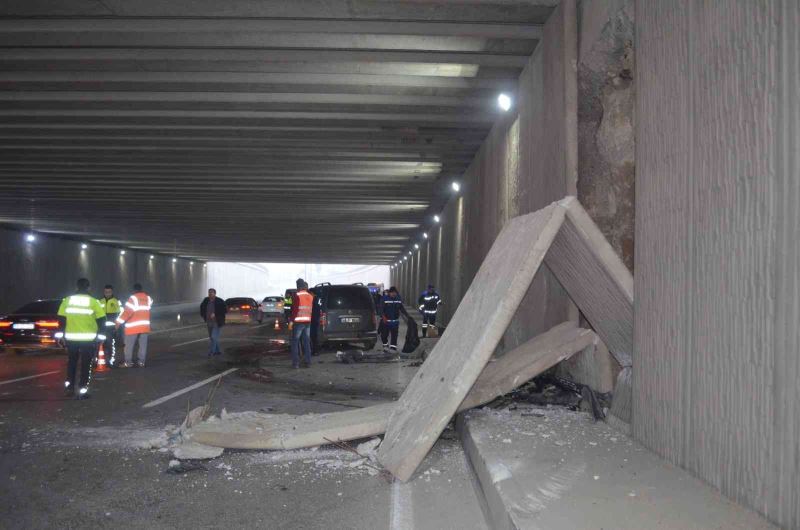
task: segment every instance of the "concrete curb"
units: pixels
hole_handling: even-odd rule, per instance
[[[473,437],[465,413],[461,413],[456,416],[456,427],[472,473],[472,481],[488,526],[496,530],[517,530],[518,528],[504,502],[490,471],[488,462],[482,457]]]

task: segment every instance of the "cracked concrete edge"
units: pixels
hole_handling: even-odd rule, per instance
[[[472,436],[465,413],[459,413],[456,417],[456,430],[458,434],[470,468],[472,481],[488,526],[496,530],[516,530],[520,527],[515,523],[510,511],[504,502],[500,492],[497,488],[488,464],[481,454]]]

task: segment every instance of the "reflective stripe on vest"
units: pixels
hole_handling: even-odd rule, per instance
[[[298,299],[298,303],[296,315],[294,321],[298,323],[310,323],[312,315],[313,295],[306,291],[298,291],[296,295]]]
[[[57,314],[66,318],[66,325],[64,331],[64,339],[75,341],[91,341],[96,338],[98,329],[97,320],[105,317],[105,312],[99,301],[86,294],[77,294],[64,298]]]

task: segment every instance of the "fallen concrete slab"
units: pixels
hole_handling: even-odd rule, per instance
[[[401,396],[398,405],[390,418],[386,435],[379,451],[379,462],[396,477],[405,482],[410,478],[454,414],[483,370],[508,326],[541,264],[564,219],[566,209],[555,203],[536,212],[512,219],[499,234],[434,350]]]
[[[474,484],[490,527],[498,530],[519,529],[567,528],[576,530],[606,528],[629,530],[648,528],[681,529],[776,530],[773,526],[758,515],[722,497],[715,489],[681,469],[671,465],[636,442],[617,432],[603,422],[596,422],[587,414],[559,408],[537,408],[529,411],[521,407],[514,411],[489,409],[473,410],[457,415],[457,429],[474,474]]]
[[[269,414],[252,412],[230,413],[195,425],[183,435],[186,440],[201,444],[226,448],[247,449],[293,449],[319,446],[335,441],[348,441],[385,433],[390,415],[394,412],[397,402],[392,402],[359,409],[325,414],[293,415]],[[462,411],[489,402],[523,384],[545,370],[585,348],[599,339],[593,331],[577,327],[574,322],[565,322],[530,340],[488,364],[458,409]]]

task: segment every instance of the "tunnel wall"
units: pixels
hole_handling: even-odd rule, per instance
[[[442,214],[442,223],[429,230],[429,238],[393,272],[393,279],[407,299],[416,298],[429,282],[435,284],[446,302],[440,312],[440,321],[446,325],[504,224],[512,218],[538,209],[569,194],[577,195],[618,253],[633,267],[634,165],[632,50],[633,46],[633,0],[585,0],[579,4],[565,1],[555,10],[545,26],[542,39],[519,79],[516,112],[498,120],[462,178],[462,193],[448,202]],[[576,316],[564,291],[546,267],[541,268],[499,346],[500,353],[565,320]]]
[[[800,529],[800,271],[799,263],[800,205],[800,6],[796,0],[716,2],[637,0],[637,181],[634,392],[633,434],[650,448],[701,477],[737,501],[758,510],[783,527]]]
[[[190,264],[188,260],[180,259],[174,264],[171,256],[155,255],[153,261],[149,259],[150,253],[127,250],[124,256],[120,255],[120,248],[91,243],[86,250],[81,250],[79,241],[41,234],[37,234],[37,240],[32,243],[25,242],[25,233],[0,227],[0,270],[4,279],[0,283],[0,313],[10,312],[31,300],[62,297],[74,292],[76,280],[80,277],[87,277],[91,283],[91,294],[101,296],[103,285],[109,283],[115,286],[117,296],[124,296],[130,293],[132,285],[138,281],[157,303],[168,303],[200,300],[204,293],[206,273],[201,263]]]

